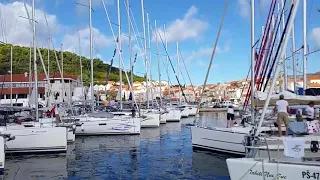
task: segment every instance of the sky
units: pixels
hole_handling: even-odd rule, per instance
[[[185,0],[145,0],[144,4],[145,14],[145,30],[147,46],[147,58],[150,65],[149,71],[152,75],[152,79],[159,80],[158,61],[160,65],[161,80],[168,80],[167,69],[166,52],[164,46],[166,39],[168,43],[168,54],[176,72],[178,71],[177,41],[179,46],[179,64],[180,70],[179,77],[181,84],[191,84],[183,63],[185,64],[193,84],[198,85],[203,84],[225,5],[225,0],[203,0],[199,1]],[[49,47],[48,39],[51,35],[55,49],[60,49],[62,44],[63,50],[79,53],[79,48],[83,56],[89,57],[90,53],[89,38],[89,8],[85,6],[89,4],[89,0],[35,0],[38,45],[42,47]],[[230,0],[208,79],[208,84],[242,79],[246,77],[250,66],[250,44],[251,40],[250,25],[250,0]],[[115,48],[115,40],[118,36],[117,0],[104,0],[107,14],[101,0],[92,0],[93,52],[93,58],[97,57],[109,64]],[[23,2],[26,2],[26,6],[31,16],[31,0],[20,1],[6,0],[0,0],[0,6],[1,24],[0,41],[25,46],[29,46],[32,40],[32,30],[27,19],[20,17],[28,17]],[[141,4],[141,0],[130,0],[130,13],[132,49],[132,58],[137,54],[137,58],[134,68],[135,74],[143,76],[146,70],[144,62],[144,39]],[[318,12],[320,1],[316,0],[307,0],[307,41],[310,52],[320,48],[320,12]],[[120,0],[120,21],[122,52],[122,60],[125,70],[130,68],[128,15],[125,0]],[[255,0],[255,40],[260,39],[262,28],[266,22],[271,0]],[[302,2],[301,0],[295,22],[295,28],[296,50],[302,46]],[[319,60],[320,52],[308,55],[307,72],[311,73],[320,71]],[[169,78],[174,85],[177,81],[170,64],[169,67]],[[302,71],[301,51],[297,56],[298,74]],[[292,73],[292,60],[288,58],[287,62],[288,74]],[[120,62],[117,55],[113,64],[118,67]],[[292,51],[290,40],[287,50],[289,55]],[[111,23],[111,28],[107,18],[108,13]],[[44,15],[46,13],[49,29]],[[157,41],[158,45],[159,59],[157,55]],[[285,9],[289,9],[289,0]],[[149,34],[148,25],[147,12],[149,19]],[[151,52],[149,54],[149,39]],[[164,34],[164,25],[166,30]],[[78,39],[80,35],[80,44]],[[155,28],[155,20],[157,25]]]

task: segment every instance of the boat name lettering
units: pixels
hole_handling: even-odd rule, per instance
[[[47,131],[35,131],[35,133],[40,133],[45,132]]]
[[[278,173],[277,175],[269,172],[267,171],[262,172],[260,171],[255,170],[254,172],[252,169],[249,171],[250,176],[251,175],[252,175],[264,177],[268,177],[272,178],[277,177],[277,179],[287,179],[287,176],[283,175],[284,174]]]
[[[302,171],[302,178],[305,179],[310,179],[319,180],[320,178],[320,173],[318,172],[311,172],[308,170],[306,171]]]

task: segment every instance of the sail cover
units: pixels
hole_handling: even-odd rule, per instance
[[[289,105],[306,105],[311,101],[315,102],[316,105],[320,104],[320,96],[299,95],[287,91],[284,91],[282,92],[277,94],[275,93],[271,95],[271,97],[269,105],[275,105],[276,101],[280,99],[279,98],[280,95],[284,95],[284,99],[288,101]],[[255,93],[255,99],[258,106],[263,106],[266,99],[267,99],[268,93],[259,91]]]

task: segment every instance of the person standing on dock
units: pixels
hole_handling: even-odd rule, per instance
[[[275,114],[277,111],[277,122],[279,137],[280,137],[282,133],[282,128],[281,130],[282,123],[284,123],[286,128],[286,136],[288,136],[288,126],[289,120],[288,118],[290,111],[288,102],[285,100],[283,95],[280,95],[279,99],[281,99],[276,102],[276,105],[274,110]]]
[[[229,126],[231,120],[232,124],[232,125],[230,125],[231,128],[234,123],[235,124],[234,110],[232,105],[230,105],[229,107],[228,105],[227,112],[227,129]]]
[[[312,101],[310,101],[307,108],[305,110],[305,115],[307,115],[307,116],[306,120],[309,121],[313,121],[314,119],[315,110],[314,107],[314,102]]]

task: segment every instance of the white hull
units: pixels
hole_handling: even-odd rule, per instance
[[[189,116],[195,116],[197,112],[197,108],[192,106],[188,106],[185,108],[189,108]]]
[[[158,127],[160,126],[160,115],[158,114],[152,113],[148,113],[144,115],[146,116],[145,117],[141,117],[141,127],[143,128]]]
[[[0,138],[0,174],[2,174],[4,170],[5,164],[5,153],[4,149],[5,145],[5,141],[3,137],[1,135]]]
[[[189,113],[189,109],[190,108],[186,107],[182,109],[181,113],[181,117],[185,118],[189,116],[190,112]]]
[[[14,140],[6,142],[7,147],[6,152],[15,153],[25,153],[48,152],[67,152],[67,131],[65,127],[45,127],[41,128],[35,127],[25,127],[21,125],[10,125],[6,127],[2,127],[1,133],[7,134],[11,134],[11,136],[15,136]]]
[[[99,118],[84,116],[80,117],[76,117],[80,120],[75,132],[76,135],[115,135],[136,134],[140,134],[140,118],[134,118],[127,116],[123,116],[111,118]]]
[[[181,111],[179,110],[173,109],[169,109],[167,113],[166,113],[162,115],[166,117],[166,121],[169,122],[179,122],[181,118]]]
[[[247,180],[272,180],[276,179],[291,180],[316,179],[320,179],[319,170],[320,168],[319,163],[314,164],[310,163],[296,163],[290,162],[284,163],[270,162],[266,159],[257,160],[245,158],[240,158],[238,159],[227,159],[227,162],[229,173],[231,180],[240,180],[238,179]]]
[[[249,133],[252,128],[250,127],[243,127],[245,128],[238,126],[239,127],[225,128],[221,127],[209,128],[205,128],[196,126],[192,126],[191,128],[192,140],[192,146],[195,147],[211,150],[241,155],[245,155],[245,148],[243,144],[244,139],[247,133],[248,135]],[[277,128],[263,127],[262,126],[261,131],[264,132],[273,131]]]
[[[165,115],[163,114],[161,114],[160,117],[160,124],[166,124],[166,122],[167,120]]]
[[[42,127],[51,128],[56,127],[55,119],[53,118],[41,118]],[[75,134],[74,130],[70,127],[65,127],[67,130],[67,141],[71,143],[73,143],[75,140]],[[36,127],[40,128],[40,123],[38,122],[24,122],[21,124],[26,125],[34,125],[32,126]]]
[[[208,129],[195,126],[191,126],[192,142],[192,146],[194,147],[206,149],[223,152],[244,155],[245,153],[245,148],[243,144],[244,138],[246,134],[245,132],[236,132],[231,130],[233,129],[225,128],[218,128]]]

